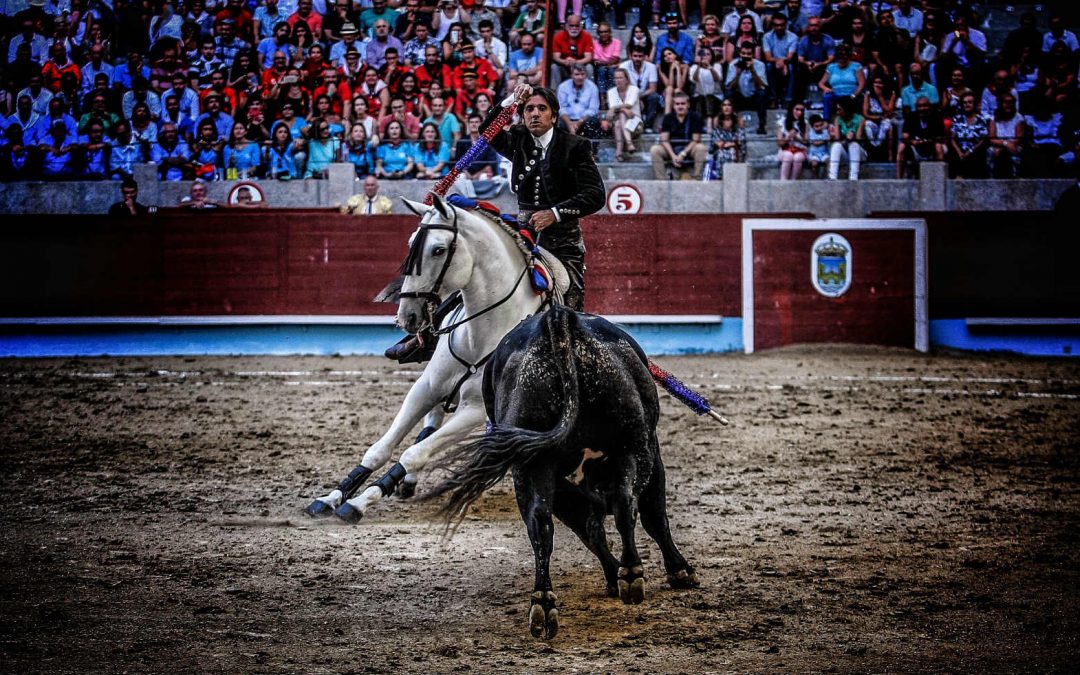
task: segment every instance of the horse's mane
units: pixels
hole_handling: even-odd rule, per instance
[[[451,204],[452,208],[457,208],[478,215],[495,227],[509,235],[520,251],[526,261],[531,260],[533,255],[532,248],[532,244],[522,236],[517,226],[510,224],[501,217],[494,214],[486,209],[478,207],[470,208],[455,205]]]

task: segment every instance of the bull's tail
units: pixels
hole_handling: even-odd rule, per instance
[[[539,431],[495,424],[486,435],[456,451],[450,461],[459,463],[447,479],[435,487],[425,498],[435,498],[448,493],[450,497],[440,512],[449,522],[462,518],[470,507],[485,491],[499,482],[512,467],[530,462],[565,445],[576,423],[580,407],[577,370],[575,362],[570,323],[572,316],[571,311],[557,303],[547,312],[544,321],[545,332],[550,342],[552,363],[557,368],[560,380],[563,384],[561,416],[553,429],[546,431]]]

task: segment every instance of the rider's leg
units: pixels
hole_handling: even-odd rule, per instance
[[[576,311],[584,311],[585,285],[584,279],[585,265],[584,261],[585,253],[584,246],[580,241],[551,246],[549,241],[543,245],[562,262],[569,276],[570,285],[564,297],[564,305]]]

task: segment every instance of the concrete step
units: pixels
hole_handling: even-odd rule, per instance
[[[613,183],[624,182],[633,182],[653,179],[651,164],[646,162],[634,163],[598,163],[598,169],[609,188]],[[895,164],[890,162],[864,162],[860,168],[859,179],[895,179]],[[751,163],[751,180],[777,180],[779,176],[779,163]],[[807,164],[800,177],[804,179],[812,179],[816,177]],[[839,177],[847,179],[847,164],[842,163]],[[822,167],[820,175],[815,178],[825,179],[827,175],[826,168]]]

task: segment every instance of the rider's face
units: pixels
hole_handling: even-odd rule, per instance
[[[537,95],[532,97],[526,102],[524,115],[526,127],[535,136],[541,136],[554,126],[554,113],[547,101],[544,97]]]

